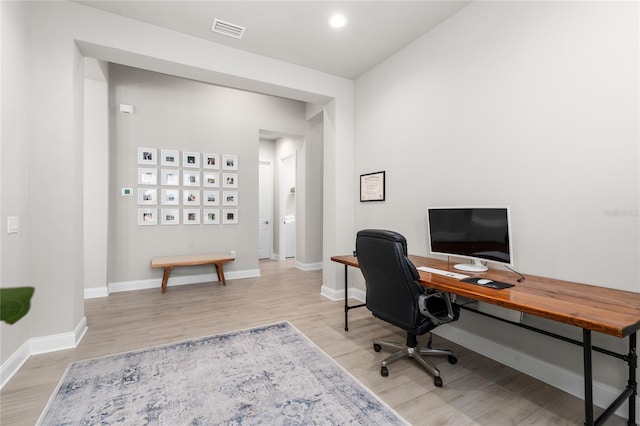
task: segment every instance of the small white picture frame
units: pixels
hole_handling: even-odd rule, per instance
[[[220,165],[219,154],[215,154],[205,153],[203,155],[203,168],[208,169],[219,169]]]
[[[187,151],[183,152],[183,167],[192,168],[200,168],[200,153],[194,152],[185,152]]]
[[[164,189],[164,187],[161,191],[161,205],[180,205],[180,189]]]
[[[223,224],[238,224],[238,210],[236,209],[223,209],[222,217],[223,221]]]
[[[203,172],[202,183],[204,187],[213,187],[218,188],[219,186],[219,178],[220,174],[217,172]]]
[[[179,218],[180,210],[178,209],[161,209],[161,225],[180,225],[180,216]]]
[[[219,191],[215,190],[203,190],[202,203],[203,205],[208,206],[218,206],[219,204]]]
[[[179,150],[173,150],[161,149],[161,165],[166,166],[179,167]]]
[[[237,188],[238,186],[238,174],[236,173],[223,173],[222,184],[224,189],[225,188]]]
[[[157,148],[152,148],[138,147],[138,164],[145,165],[157,165]]]
[[[200,185],[200,172],[198,171],[183,171],[183,186],[199,187]]]
[[[186,225],[193,225],[200,224],[200,209],[183,209],[183,224]]]
[[[238,156],[234,155],[223,155],[222,168],[225,170],[238,170]]]
[[[179,186],[180,180],[180,175],[179,170],[167,169],[162,169],[161,174],[161,184],[164,186]]]
[[[146,226],[147,225],[157,225],[157,209],[138,209],[138,225]]]
[[[138,188],[138,205],[157,205],[157,188]]]
[[[220,222],[219,209],[203,209],[203,224],[211,225],[212,224],[219,224]]]
[[[157,168],[138,168],[138,185],[157,185]]]
[[[199,206],[200,204],[200,190],[183,190],[183,205],[186,206]]]
[[[223,206],[237,206],[238,204],[238,192],[236,191],[223,191],[222,202]]]

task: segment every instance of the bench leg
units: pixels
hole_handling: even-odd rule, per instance
[[[223,263],[215,263],[216,270],[219,282],[220,281],[222,281],[224,287],[225,285],[226,287],[226,281],[224,276],[223,267]]]
[[[162,293],[165,293],[170,273],[173,268],[173,266],[168,266],[164,268],[163,280],[162,281]]]

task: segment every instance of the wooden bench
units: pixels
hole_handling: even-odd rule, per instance
[[[218,280],[222,282],[225,287],[226,283],[223,270],[224,263],[235,260],[231,255],[224,253],[226,254],[215,254],[193,255],[155,258],[151,260],[151,268],[164,268],[164,271],[162,283],[162,292],[165,293],[170,273],[173,268],[177,266],[192,266],[199,265],[214,264],[217,272]]]

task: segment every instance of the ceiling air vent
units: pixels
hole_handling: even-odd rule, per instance
[[[246,28],[242,27],[238,25],[223,21],[215,18],[212,26],[211,31],[231,37],[241,39],[243,36]]]

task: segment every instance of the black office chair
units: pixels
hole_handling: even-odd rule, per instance
[[[417,336],[424,335],[439,325],[457,320],[459,316],[460,308],[452,303],[449,293],[427,289],[418,282],[419,275],[415,267],[407,255],[407,241],[402,235],[392,231],[370,229],[357,232],[356,257],[366,282],[366,306],[374,316],[407,331],[406,344],[375,340],[373,346],[377,353],[383,348],[399,350],[381,362],[381,376],[388,376],[388,365],[402,358],[412,358],[434,375],[434,383],[438,388],[443,385],[438,368],[423,355],[446,355],[451,364],[458,362],[451,350],[431,348],[431,335],[426,347],[417,349]]]

